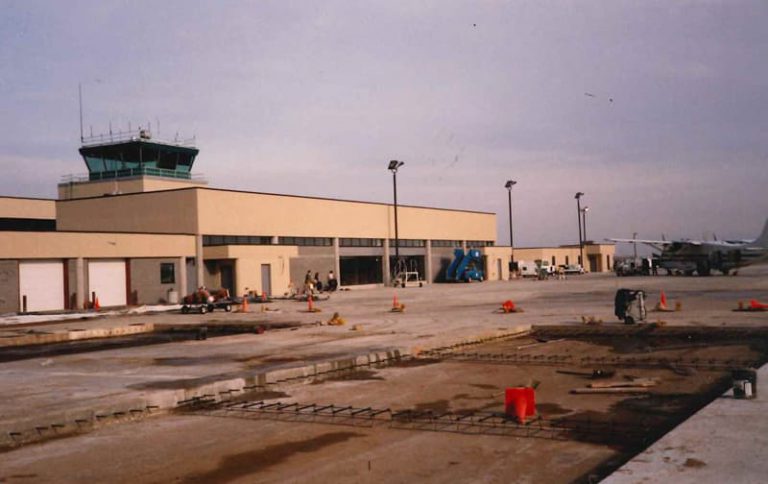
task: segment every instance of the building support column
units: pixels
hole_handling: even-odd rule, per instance
[[[75,282],[76,288],[75,309],[78,310],[83,309],[86,300],[85,273],[85,269],[84,258],[78,257],[75,261]]]
[[[385,286],[389,286],[391,283],[390,254],[390,250],[389,243],[390,239],[383,239],[383,252],[384,254],[382,260],[383,282]]]
[[[340,272],[340,252],[339,237],[334,237],[333,240],[334,264],[334,272],[337,283],[339,286],[342,284]]]
[[[178,278],[179,296],[181,301],[188,293],[187,282],[186,257],[182,256],[178,258],[179,271],[178,272]]]
[[[196,237],[196,250],[195,255],[196,277],[196,289],[204,285],[204,270],[203,247],[203,239],[202,235],[197,234]]]
[[[431,240],[426,240],[426,252],[425,269],[425,273],[424,278],[427,283],[431,283],[433,279],[432,270],[432,251]]]

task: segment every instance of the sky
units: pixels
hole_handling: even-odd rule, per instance
[[[588,206],[587,237],[694,238],[755,238],[768,216],[768,3],[761,1],[464,1],[442,0],[429,1],[68,1],[2,0],[0,32],[0,195],[52,198],[63,175],[87,173],[79,154],[78,85],[82,85],[85,134],[151,125],[156,138],[195,137],[200,153],[193,169],[218,188],[392,203],[392,181],[386,165],[393,159],[405,161],[397,177],[398,203],[497,213],[498,245],[509,244],[507,179],[515,180],[512,214],[516,247],[578,243],[576,192],[585,192],[581,206]]]

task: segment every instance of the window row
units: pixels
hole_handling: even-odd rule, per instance
[[[333,239],[326,237],[279,237],[279,244],[282,245],[311,246],[333,246]]]
[[[462,247],[462,240],[431,240],[431,247],[455,247],[457,248]]]
[[[490,247],[494,246],[494,242],[492,241],[467,241],[467,247],[473,248],[484,247]]]
[[[425,240],[421,239],[399,239],[399,247],[403,248],[406,247],[425,247]],[[389,247],[395,247],[395,240],[390,238],[389,243]]]
[[[210,246],[233,245],[272,245],[272,237],[266,236],[244,236],[222,235],[203,235],[203,246]]]
[[[340,238],[339,243],[340,247],[383,247],[383,239],[367,238]]]

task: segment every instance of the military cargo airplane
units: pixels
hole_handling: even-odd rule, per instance
[[[758,239],[752,240],[698,241],[685,239],[673,241],[659,240],[624,239],[605,239],[613,242],[622,243],[642,243],[651,247],[659,253],[653,256],[653,264],[666,270],[668,274],[679,273],[690,275],[696,273],[701,276],[709,276],[712,270],[716,270],[726,275],[743,267],[754,264],[768,262],[768,221],[767,219],[762,232]]]

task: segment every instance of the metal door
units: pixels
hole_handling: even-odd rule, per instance
[[[261,264],[261,273],[262,291],[266,293],[270,297],[272,293],[271,278],[271,268],[270,264]]]
[[[23,298],[27,296],[27,311],[61,310],[65,308],[64,271],[64,265],[62,261],[25,261],[19,263],[19,304],[23,306]]]
[[[229,290],[230,295],[235,295],[235,286],[234,273],[233,266],[229,263],[224,263],[220,265],[220,269],[221,287],[225,289]]]
[[[95,292],[101,306],[122,306],[127,304],[127,293],[126,264],[125,260],[119,260],[90,260],[88,263],[88,278],[89,294]]]

